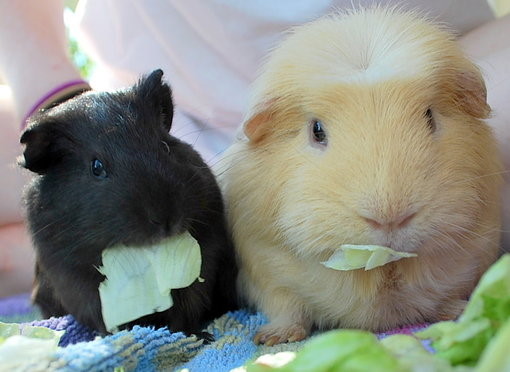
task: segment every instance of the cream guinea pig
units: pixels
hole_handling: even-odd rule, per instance
[[[483,121],[490,114],[484,82],[477,67],[464,56],[451,33],[416,13],[393,9],[369,8],[331,15],[292,30],[271,54],[253,88],[253,100],[238,139],[226,153],[216,168],[225,199],[240,266],[239,291],[248,303],[268,316],[269,323],[260,329],[254,341],[270,345],[304,339],[313,328],[358,328],[374,331],[384,331],[398,326],[456,318],[481,275],[498,256],[500,241],[500,161],[492,131]],[[383,245],[399,251],[416,253],[418,257],[399,260],[372,270],[335,271],[321,265],[342,243]]]

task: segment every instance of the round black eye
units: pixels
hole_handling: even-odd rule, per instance
[[[165,152],[169,154],[170,152],[170,148],[167,142],[165,141],[161,141],[162,144],[164,149],[165,149]]]
[[[313,140],[318,143],[322,145],[327,145],[327,136],[322,123],[318,120],[314,120],[311,122],[312,126],[312,132]]]
[[[427,124],[429,129],[432,133],[436,131],[436,123],[433,116],[432,110],[429,107],[425,113],[425,117],[427,120]]]
[[[91,163],[91,168],[93,175],[97,177],[98,178],[105,178],[107,177],[107,173],[102,162],[100,160],[96,159],[93,159]]]

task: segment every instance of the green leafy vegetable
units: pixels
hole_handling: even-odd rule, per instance
[[[103,318],[107,330],[112,331],[121,325],[145,315],[166,310],[174,304],[170,295],[171,289],[183,288],[192,284],[200,276],[201,260],[200,248],[197,241],[187,232],[178,236],[172,237],[152,246],[146,247],[131,247],[119,246],[108,249],[103,252],[102,260],[103,266],[97,269],[107,277],[99,286]]]
[[[58,348],[58,344],[65,331],[55,331],[44,327],[40,327],[11,323],[4,323],[0,322],[0,370],[11,371],[17,370],[20,366],[31,361],[36,361],[40,359],[53,354]]]
[[[321,263],[325,266],[337,270],[351,270],[365,268],[365,270],[369,270],[403,258],[416,257],[416,254],[404,252],[399,252],[387,247],[375,245],[360,245],[342,244],[338,250],[334,252],[328,260]]]
[[[458,367],[452,367],[447,360],[438,357],[426,350],[421,342],[413,336],[400,334],[396,334],[387,337],[381,340],[381,344],[385,347],[396,357],[397,357],[400,363],[407,371],[414,372],[464,372],[473,371],[472,368]]]
[[[0,338],[4,340],[9,337],[16,335],[20,335],[21,333],[20,325],[15,323],[6,323],[0,322]]]
[[[334,330],[312,338],[296,355],[277,355],[271,359],[265,355],[246,367],[248,372],[281,371],[279,372],[338,371],[359,372],[363,371],[398,372],[406,370],[399,362],[377,339],[372,333],[356,330]],[[288,363],[281,365],[280,361],[287,359]]]
[[[6,323],[0,322],[0,339],[4,340],[12,336],[18,335],[30,338],[52,340],[58,345],[59,340],[64,333],[64,331],[56,331],[45,327],[33,326],[23,324],[13,323]]]
[[[501,328],[493,339],[489,341],[489,343],[480,358],[476,371],[481,372],[510,371],[510,355],[509,351],[510,339],[510,317]]]
[[[437,351],[438,356],[445,358],[453,364],[475,365],[483,351],[491,340],[507,321],[510,317],[510,255],[506,254],[498,260],[484,275],[473,293],[465,310],[458,321],[449,321],[437,323],[417,334],[419,337],[433,339],[433,346]]]

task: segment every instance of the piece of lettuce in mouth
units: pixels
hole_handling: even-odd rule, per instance
[[[413,253],[402,252],[396,251],[388,247],[376,245],[364,245],[342,244],[340,248],[333,253],[327,261],[321,263],[325,266],[332,269],[346,271],[364,268],[365,270],[369,270],[403,258],[416,257],[417,255]]]
[[[115,331],[119,326],[149,314],[166,310],[174,305],[170,293],[172,289],[184,288],[189,286],[199,278],[201,266],[201,255],[199,243],[186,231],[184,234],[171,237],[151,246],[128,247],[124,246],[117,246],[104,250],[102,256],[102,266],[97,269],[107,278],[99,285],[99,292],[101,301],[103,320],[108,331]]]

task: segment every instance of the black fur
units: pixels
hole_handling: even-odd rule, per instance
[[[201,284],[197,281],[187,288],[172,291],[174,305],[167,311],[143,317],[125,327],[137,324],[169,327],[173,331],[198,333],[206,322],[236,307],[235,278],[237,272],[231,240],[226,230],[221,193],[213,175],[196,150],[168,134],[174,114],[170,87],[162,81],[163,71],[156,70],[133,87],[123,91],[86,93],[34,117],[28,129],[22,134],[21,141],[26,146],[22,166],[39,174],[28,187],[25,196],[28,221],[36,252],[36,281],[33,297],[46,317],[70,313],[80,322],[103,333],[107,332],[102,319],[98,287],[104,278],[96,268],[101,265],[102,250],[118,244],[131,245],[146,245],[187,230],[198,240],[202,253]],[[94,159],[101,160],[106,172],[99,177],[93,174],[91,165]]]

